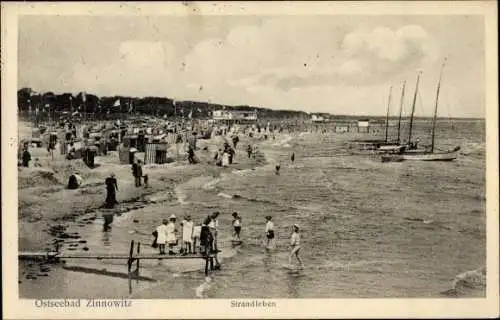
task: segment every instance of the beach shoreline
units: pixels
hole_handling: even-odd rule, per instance
[[[135,210],[145,209],[154,204],[163,203],[167,205],[183,201],[177,191],[177,187],[196,179],[213,178],[210,183],[215,183],[225,175],[236,171],[253,170],[258,167],[268,165],[268,149],[259,149],[259,160],[251,162],[254,159],[247,159],[243,146],[250,142],[258,146],[265,144],[265,140],[259,140],[243,137],[236,155],[236,162],[226,168],[217,167],[212,160],[213,152],[208,152],[202,149],[207,148],[212,151],[216,150],[227,139],[221,135],[205,140],[200,140],[197,155],[200,159],[200,163],[193,165],[187,164],[186,155],[179,161],[162,165],[144,165],[143,169],[150,177],[150,188],[136,188],[133,184],[133,178],[130,172],[130,165],[114,164],[110,161],[117,161],[117,154],[96,158],[97,169],[87,169],[81,160],[55,160],[53,166],[47,161],[47,167],[41,168],[25,168],[19,169],[20,180],[37,172],[51,172],[50,178],[56,180],[53,185],[22,187],[18,187],[19,201],[19,251],[50,250],[49,244],[54,240],[54,235],[50,231],[56,226],[75,224],[90,224],[101,218],[105,192],[103,184],[104,179],[109,172],[116,173],[119,183],[118,201],[121,203],[111,210],[106,210],[106,214],[129,214]],[[62,179],[73,171],[77,171],[86,178],[82,186],[76,190],[67,190]],[[288,135],[287,141],[291,140]]]

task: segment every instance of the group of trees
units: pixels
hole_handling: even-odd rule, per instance
[[[40,93],[35,92],[30,88],[23,88],[17,91],[18,99],[18,109],[22,114],[26,113],[30,110],[33,112],[38,111],[44,113],[51,113],[55,115],[61,114],[65,112],[73,113],[78,111],[78,113],[115,115],[124,114],[140,114],[172,117],[176,116],[181,117],[187,117],[190,113],[193,118],[206,118],[211,116],[212,111],[224,108],[228,110],[257,110],[259,118],[308,118],[308,114],[302,111],[280,110],[275,110],[244,105],[245,106],[232,106],[217,104],[210,104],[206,102],[186,101],[174,101],[173,99],[162,97],[146,97],[142,98],[121,96],[99,97],[93,94],[85,93],[81,92],[75,95],[70,93],[56,94],[52,92]]]

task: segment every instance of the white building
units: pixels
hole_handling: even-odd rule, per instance
[[[358,132],[368,133],[369,131],[370,124],[369,123],[369,119],[362,119],[358,120]]]
[[[311,117],[312,122],[325,122],[325,118],[321,116],[313,114]]]
[[[256,122],[257,120],[257,111],[253,111],[231,110],[216,110],[215,112],[214,110],[212,117],[214,121],[225,121],[246,122]]]

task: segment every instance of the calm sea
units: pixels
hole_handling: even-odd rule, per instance
[[[172,212],[182,215],[188,213],[198,221],[208,213],[217,209],[223,213],[220,219],[223,236],[228,237],[231,231],[231,212],[238,211],[243,218],[243,245],[237,248],[234,256],[224,261],[221,270],[213,274],[214,284],[209,296],[216,298],[328,298],[439,297],[439,293],[450,288],[453,278],[458,274],[485,266],[486,249],[485,214],[485,134],[484,121],[439,121],[436,146],[445,150],[460,145],[463,150],[455,162],[419,162],[383,163],[371,155],[350,155],[345,143],[349,135],[308,133],[281,140],[271,140],[261,147],[269,154],[270,164],[254,169],[198,179],[176,188],[183,201],[172,205],[151,207],[147,216],[133,213],[116,220],[114,229],[104,235],[98,226],[88,234],[89,243],[108,245],[121,243],[122,247],[112,249],[119,251],[127,250],[127,239],[135,238],[131,231],[138,226],[132,220],[157,221]],[[165,272],[159,265],[151,265],[148,272],[161,279],[160,283],[129,283],[125,280],[59,270],[55,272],[50,286],[42,284],[21,285],[21,295],[30,296],[42,291],[49,296],[129,296],[140,298],[195,298],[195,290],[205,279],[200,271],[184,273]],[[301,255],[306,268],[298,273],[291,273],[282,266],[287,263],[290,226],[294,223],[300,224],[302,241]],[[271,214],[277,231],[277,247],[269,253],[263,248],[265,218]],[[416,123],[415,134],[423,144],[428,143],[429,123]],[[467,292],[466,296],[485,296],[485,287],[479,287]],[[274,175],[273,162],[278,159],[283,161],[280,175]],[[293,151],[296,156],[294,164],[288,159]]]

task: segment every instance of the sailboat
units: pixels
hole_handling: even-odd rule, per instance
[[[382,155],[382,162],[393,161],[413,160],[416,161],[451,161],[457,158],[458,152],[460,150],[460,146],[455,147],[454,149],[442,152],[435,152],[435,133],[437,118],[437,113],[439,102],[439,97],[443,70],[446,62],[446,58],[442,65],[437,88],[432,130],[431,141],[431,145],[429,149],[417,149],[416,143],[412,144],[411,139],[416,98],[420,76],[420,72],[417,77],[417,82],[414,99],[413,98],[412,113],[410,123],[408,146],[413,147],[413,150],[402,150],[398,155]]]
[[[399,141],[389,141],[388,138],[389,116],[390,107],[391,103],[392,89],[391,85],[389,89],[389,94],[387,108],[385,124],[385,139],[364,139],[360,140],[360,139],[353,141],[359,144],[370,150],[374,150],[381,151],[386,147],[391,148],[391,147],[399,145]]]
[[[402,112],[404,99],[404,95],[406,82],[404,80],[403,82],[401,95],[400,106],[398,124],[398,133],[397,140],[392,143],[387,143],[384,145],[378,146],[380,147],[376,150],[380,153],[400,153],[405,150],[406,146],[401,145],[400,136],[401,128]],[[386,143],[388,139],[388,124],[389,108],[389,104],[387,110],[385,138]]]

